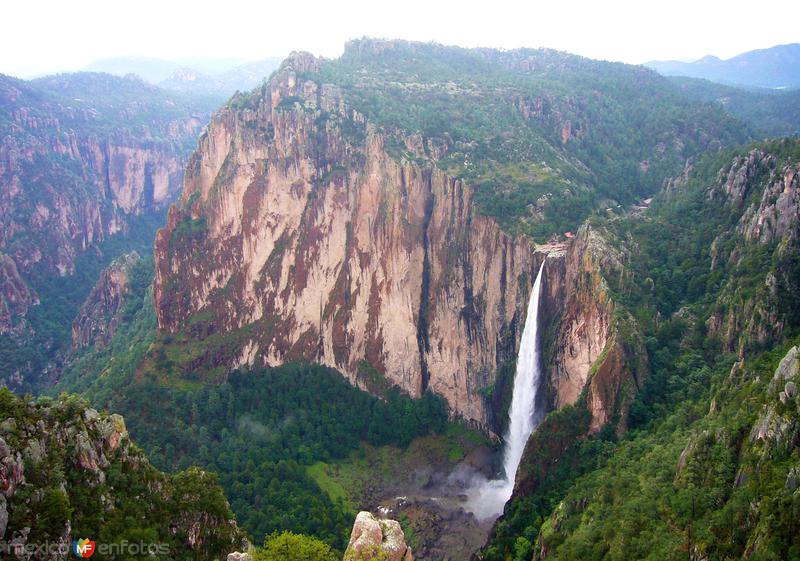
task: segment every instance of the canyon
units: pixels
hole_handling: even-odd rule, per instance
[[[0,212],[4,221],[0,233],[0,356],[0,381],[16,389],[35,389],[56,381],[69,349],[69,328],[101,269],[122,253],[137,248],[149,255],[153,232],[167,208],[181,193],[185,160],[210,111],[207,102],[174,93],[166,93],[134,77],[118,78],[103,74],[81,73],[58,75],[27,81],[0,75]]]
[[[789,543],[760,541],[764,535],[794,533],[788,506],[796,501],[797,344],[799,301],[800,148],[795,140],[752,143],[748,128],[717,107],[695,102],[673,83],[643,68],[595,61],[546,49],[465,49],[404,41],[363,39],[349,42],[339,60],[293,52],[261,87],[235,95],[208,120],[207,106],[137,80],[96,74],[60,75],[26,82],[0,76],[0,211],[6,219],[0,238],[0,382],[17,391],[80,392],[98,408],[122,413],[148,460],[130,442],[120,416],[97,412],[75,396],[21,401],[4,389],[0,401],[16,424],[0,423],[0,475],[18,486],[40,487],[60,501],[63,489],[36,479],[28,465],[52,451],[63,464],[48,477],[87,475],[96,486],[115,479],[114,464],[155,481],[173,502],[209,490],[215,516],[189,504],[186,513],[159,512],[188,558],[251,557],[240,526],[257,545],[263,538],[315,544],[356,559],[382,544],[391,559],[466,558],[485,560],[582,558],[599,543],[639,559],[655,545],[702,559],[732,549],[789,551]],[[38,522],[38,501],[2,494],[0,525],[11,528],[10,502],[33,521],[12,520],[15,539]],[[503,487],[494,504],[480,512],[472,500],[478,481]],[[81,486],[63,486],[68,502],[80,503]],[[221,531],[222,544],[197,538],[206,530]],[[761,465],[781,457],[762,485]],[[642,519],[663,531],[643,538]],[[60,510],[54,532],[70,534]],[[349,545],[345,534],[358,510],[358,516]]]
[[[597,260],[612,258],[590,229],[570,241],[538,249],[527,237],[505,233],[492,218],[476,213],[472,189],[461,180],[429,166],[390,157],[388,145],[394,142],[348,105],[339,88],[301,78],[319,68],[319,60],[301,53],[289,59],[267,85],[239,108],[225,107],[213,118],[187,168],[186,182],[180,205],[171,207],[165,228],[157,234],[155,296],[159,329],[199,341],[224,333],[225,347],[204,354],[189,367],[222,370],[304,360],[320,362],[342,371],[355,386],[378,392],[393,384],[415,397],[429,390],[446,398],[453,415],[497,431],[503,421],[492,410],[492,394],[508,393],[510,380],[497,380],[497,371],[516,359],[531,283],[545,256],[551,255],[544,273],[545,308],[549,312],[558,342],[549,373],[554,407],[575,402],[589,377],[589,370],[613,337],[613,305],[602,288]],[[626,386],[625,400],[629,400],[636,385],[617,380],[620,357],[612,351],[591,391],[595,431],[610,417],[619,387]],[[405,149],[420,154],[447,150],[434,142],[414,135],[402,137]]]

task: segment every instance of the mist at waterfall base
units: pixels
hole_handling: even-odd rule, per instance
[[[478,520],[496,519],[502,513],[505,504],[511,496],[514,487],[515,477],[526,443],[531,433],[541,420],[542,414],[536,409],[537,394],[541,384],[541,372],[539,356],[538,327],[538,314],[542,273],[544,266],[543,262],[536,277],[529,303],[518,356],[511,404],[509,410],[509,421],[505,438],[503,461],[504,475],[503,479],[488,479],[478,474],[473,475],[467,494],[468,499],[465,510],[472,512]]]

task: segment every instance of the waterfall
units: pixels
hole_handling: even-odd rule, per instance
[[[528,305],[526,320],[521,339],[513,388],[512,400],[509,410],[509,420],[504,441],[504,479],[481,481],[468,492],[468,508],[481,520],[495,518],[500,515],[513,490],[515,477],[528,438],[542,417],[542,412],[536,410],[536,397],[541,384],[541,372],[539,356],[538,327],[538,314],[542,273],[544,266],[544,261],[538,272]]]

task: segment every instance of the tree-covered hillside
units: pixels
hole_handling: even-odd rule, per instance
[[[580,419],[580,406],[551,413],[529,443],[527,456],[518,475],[517,490],[482,557],[486,559],[789,559],[800,559],[798,473],[800,458],[797,436],[800,408],[796,391],[798,359],[795,348],[799,333],[800,226],[797,202],[800,142],[784,140],[701,158],[683,178],[672,181],[646,213],[612,220],[594,220],[590,225],[630,258],[625,273],[606,278],[617,302],[632,313],[645,334],[651,374],[629,411],[630,430],[618,439],[610,429],[588,438],[571,430]],[[561,457],[535,456],[534,450],[563,449]]]
[[[152,297],[152,260],[144,259],[137,264],[131,276],[147,280],[134,285],[121,311],[126,317],[108,346],[99,349],[91,347],[79,352],[66,370],[55,390],[82,391],[95,405],[124,414],[133,437],[146,451],[153,464],[166,471],[184,470],[196,465],[217,474],[240,524],[258,545],[268,534],[286,530],[318,537],[338,551],[344,550],[355,513],[345,503],[332,501],[306,472],[313,463],[344,458],[364,442],[378,446],[391,444],[405,448],[416,437],[444,430],[448,416],[442,399],[428,393],[417,401],[390,389],[381,399],[351,386],[339,373],[322,366],[296,364],[234,373],[220,384],[204,385],[190,374],[177,375],[168,364],[169,359],[158,351],[165,337],[156,333]]]
[[[96,559],[216,560],[242,547],[245,534],[237,527],[230,508],[215,475],[193,468],[169,475],[153,469],[145,456],[130,440],[122,416],[99,413],[77,396],[33,399],[29,396],[21,399],[2,387],[0,396],[0,537],[5,559],[28,559],[39,561],[67,558],[72,540],[90,539],[97,544]]]
[[[681,92],[688,97],[700,101],[718,104],[728,112],[748,124],[757,136],[771,137],[792,136],[800,135],[800,89],[785,90],[749,89],[728,86],[700,79],[679,77],[669,79],[679,87]]]
[[[679,173],[688,157],[749,139],[746,128],[717,107],[687,99],[670,81],[645,68],[597,61],[550,50],[514,50],[466,49],[430,44],[365,39],[348,43],[343,57],[325,62],[314,80],[342,88],[347,101],[371,123],[387,131],[419,136],[418,147],[398,142],[393,151],[397,157],[432,159],[437,166],[475,186],[477,205],[509,230],[526,233],[541,241],[549,235],[575,229],[592,212],[618,208],[654,194],[665,178]]]

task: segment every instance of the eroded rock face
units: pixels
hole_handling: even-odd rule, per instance
[[[800,444],[800,429],[796,417],[796,412],[800,410],[800,398],[797,394],[796,384],[800,379],[800,349],[796,346],[790,349],[780,362],[770,383],[769,390],[772,395],[777,395],[777,399],[763,407],[758,419],[751,428],[750,439],[752,443],[763,446],[766,450],[792,448]]]
[[[595,432],[617,415],[618,430],[624,430],[628,406],[648,373],[648,369],[643,341],[631,318],[623,311],[617,311],[603,275],[623,274],[623,257],[600,233],[584,225],[570,243],[557,252],[551,252],[546,269],[543,300],[545,326],[543,332],[551,334],[544,342],[544,365],[547,375],[548,410],[575,404],[588,384],[587,406],[592,415],[590,431]]]
[[[345,105],[337,88],[300,80],[300,71],[316,62],[308,56],[295,56],[245,109],[226,108],[216,115],[187,169],[186,187],[180,208],[171,208],[167,226],[157,237],[155,294],[159,328],[172,332],[187,330],[227,333],[238,350],[226,366],[273,365],[296,359],[315,360],[343,371],[354,384],[372,390],[376,380],[364,374],[365,362],[414,397],[429,389],[446,398],[454,413],[482,425],[488,420],[482,390],[492,383],[499,363],[514,358],[536,265],[532,243],[503,233],[493,221],[474,212],[470,188],[438,170],[389,157],[384,137]],[[407,146],[425,151],[422,139],[408,138]]]
[[[7,255],[0,253],[0,334],[10,331],[14,328],[17,319],[26,315],[29,306],[37,304],[38,299],[34,291],[29,288],[21,277],[14,261]]]
[[[100,244],[116,234],[132,233],[135,241],[181,192],[184,161],[199,134],[207,113],[200,101],[163,92],[135,78],[120,78],[104,74],[76,73],[24,81],[0,75],[0,273],[0,335],[9,334],[6,340],[21,351],[0,366],[1,383],[20,391],[31,391],[58,378],[67,351],[62,335],[68,334],[70,318],[49,314],[57,282],[48,277],[73,277],[81,256],[116,250]],[[53,318],[55,323],[45,331],[35,332],[42,322],[28,321],[30,307],[41,303],[45,308],[38,317]],[[77,275],[78,288],[84,289],[85,275]]]
[[[797,165],[788,165],[778,166],[779,160],[776,156],[762,149],[755,149],[733,160],[728,168],[720,173],[717,185],[709,186],[708,194],[709,198],[722,198],[723,202],[737,206],[743,211],[737,226],[737,232],[743,235],[747,241],[756,241],[766,244],[790,234],[794,235],[794,228],[800,218],[800,170]],[[750,194],[756,192],[756,197],[751,199]]]
[[[546,255],[543,304],[553,337],[547,361],[552,408],[574,403],[597,368],[591,404],[595,431],[632,395],[628,338],[615,337],[614,310],[601,271],[620,269],[619,255],[590,228],[583,229],[570,243],[536,250],[526,238],[508,235],[492,220],[475,212],[471,188],[435,167],[395,155],[397,138],[380,132],[347,105],[338,87],[302,79],[303,72],[316,69],[319,62],[309,55],[293,55],[262,90],[238,99],[215,115],[187,168],[186,185],[180,206],[170,209],[167,226],[157,235],[155,297],[159,328],[203,340],[210,334],[225,334],[226,348],[205,354],[206,367],[261,366],[302,359],[321,362],[342,371],[354,385],[373,391],[392,384],[417,397],[428,389],[446,398],[453,413],[488,429],[498,423],[484,397],[502,365],[515,362],[532,282]],[[448,139],[433,142],[418,133],[402,137],[402,150],[431,159],[448,152]]]
[[[717,200],[739,216],[735,231],[741,238],[731,246],[720,241],[726,233],[722,233],[711,246],[712,269],[725,264],[731,267],[740,266],[745,256],[752,255],[754,246],[768,247],[773,245],[772,262],[757,290],[755,297],[743,298],[734,282],[722,292],[721,303],[708,320],[707,326],[711,335],[720,337],[727,352],[737,352],[742,358],[748,350],[758,347],[766,347],[784,336],[786,307],[785,303],[796,290],[796,280],[792,264],[800,245],[800,233],[796,227],[800,218],[800,165],[795,161],[782,161],[774,154],[761,149],[755,149],[735,159],[719,175],[716,182],[707,188],[707,197]]]
[[[39,130],[22,139],[11,137],[4,139],[0,145],[0,210],[5,219],[0,235],[0,247],[13,258],[21,272],[27,272],[40,263],[55,274],[68,275],[74,273],[75,258],[87,248],[126,228],[130,217],[153,212],[174,201],[181,189],[183,157],[178,142],[151,142],[128,135],[107,139],[81,136],[73,131],[61,131],[56,128],[51,134]]]
[[[73,349],[79,349],[91,345],[103,345],[108,343],[120,321],[119,312],[129,291],[129,275],[131,270],[141,259],[137,252],[133,252],[120,257],[102,272],[99,279],[81,308],[72,326],[72,343]]]
[[[414,561],[411,549],[407,546],[402,529],[397,521],[385,519],[377,519],[370,512],[362,511],[357,516],[344,557],[344,561],[369,561],[375,559],[379,559],[387,561]]]

